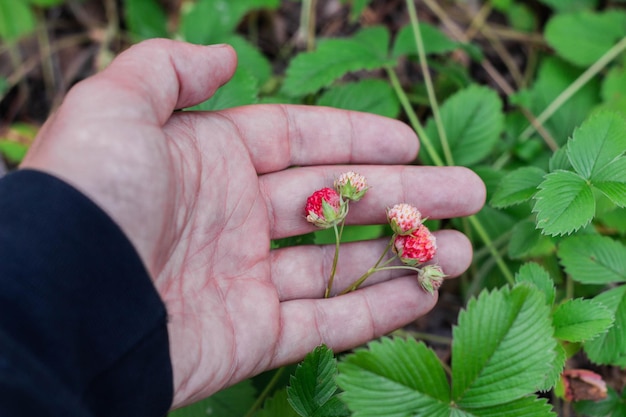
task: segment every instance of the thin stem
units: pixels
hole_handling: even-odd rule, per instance
[[[417,116],[411,104],[409,99],[401,85],[394,69],[390,67],[385,68],[393,88],[414,130],[416,131],[421,142],[424,146],[430,158],[436,166],[441,166],[445,165],[443,161],[435,149],[429,137],[426,133]]]
[[[536,119],[539,124],[543,124],[567,101],[585,85],[590,80],[596,75],[609,63],[623,51],[626,49],[626,37],[625,37],[610,49],[599,59],[582,74],[567,88],[558,96],[550,104]],[[524,130],[520,136],[520,140],[524,141],[530,138],[535,129],[535,125],[530,125]]]
[[[340,245],[341,238],[343,231],[345,223],[345,218],[341,223],[341,227],[339,231],[336,224],[334,224],[333,227],[335,234],[335,251],[331,271],[328,282],[327,287],[325,291],[324,298],[328,298],[332,289],[338,261]]]
[[[255,413],[262,405],[266,398],[274,387],[275,387],[286,368],[282,367],[277,369],[272,378],[261,393],[245,415],[244,417],[252,417]]]
[[[419,26],[419,22],[415,7],[414,0],[408,0],[406,1],[414,37],[416,42],[418,55],[433,115],[441,142],[443,151],[447,165],[454,165],[454,161],[448,141],[446,132],[442,122],[438,104],[434,89],[434,87],[428,66],[425,50]]]
[[[477,232],[481,239],[489,249],[499,268],[503,274],[509,284],[513,285],[515,281],[513,275],[504,261],[502,257],[496,248],[493,242],[487,233],[478,219],[474,215],[469,217],[470,222]]]
[[[343,295],[356,290],[368,277],[380,270],[379,266],[382,261],[388,252],[391,248],[395,239],[396,235],[394,234],[389,241],[385,249],[380,256],[375,264],[364,274],[357,280],[339,294],[339,295]],[[397,257],[395,256],[383,263],[383,268],[387,265]]]

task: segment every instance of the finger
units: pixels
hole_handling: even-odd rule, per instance
[[[322,246],[297,246],[275,250],[271,254],[271,276],[281,301],[308,298],[321,298],[326,288],[334,255],[334,245]],[[388,239],[380,239],[375,241],[350,243],[341,245],[337,270],[334,281],[332,294],[337,294],[347,288],[370,268],[382,254],[388,243]],[[435,233],[438,248],[435,258],[431,263],[437,263],[450,278],[458,276],[468,268],[472,260],[472,245],[462,233],[452,230],[443,230]],[[368,286],[402,276],[410,275],[416,280],[416,274],[405,270],[396,270],[392,271],[380,271],[370,276],[362,286]]]
[[[278,171],[291,166],[346,163],[408,163],[415,159],[419,145],[416,135],[406,124],[395,120],[375,115],[315,106],[256,105],[236,108],[214,113],[197,114],[197,121],[194,125],[196,137],[214,137],[216,133],[222,131],[226,134],[236,131],[246,146],[257,172],[262,173]]]
[[[88,109],[97,110],[100,117],[123,115],[126,119],[135,118],[163,125],[171,115],[173,110],[197,104],[209,98],[218,88],[229,80],[236,67],[236,54],[230,46],[225,45],[203,46],[163,39],[154,39],[139,43],[121,54],[102,72],[72,88],[65,101],[70,109],[81,109],[84,114]]]
[[[300,359],[317,346],[323,343],[336,352],[352,348],[388,333],[407,324],[428,312],[436,304],[437,296],[425,293],[413,277],[404,277],[361,289],[355,292],[333,298],[318,300],[295,300],[281,303],[281,319],[282,329],[272,365],[274,367],[294,362]]]
[[[347,224],[386,224],[386,209],[398,203],[407,203],[416,206],[421,212],[423,217],[436,219],[449,218],[471,215],[482,208],[485,198],[485,186],[477,175],[467,168],[459,167],[382,166],[356,166],[348,167],[334,166],[332,167],[313,167],[293,169],[260,177],[261,189],[265,196],[271,223],[272,237],[274,239],[307,233],[315,230],[314,226],[306,221],[304,210],[306,200],[314,191],[325,187],[332,186],[334,179],[347,170],[353,170],[367,177],[370,188],[364,198],[358,202],[351,203],[347,220]]]

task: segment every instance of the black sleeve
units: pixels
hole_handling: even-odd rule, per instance
[[[120,229],[104,212],[81,193],[58,179],[37,171],[21,170],[0,179],[0,416],[142,417],[166,415],[172,400],[172,372],[170,360],[165,307],[137,253]]]

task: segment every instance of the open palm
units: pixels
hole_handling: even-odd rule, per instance
[[[138,45],[117,58],[107,70],[75,87],[42,130],[23,166],[48,171],[68,181],[94,200],[120,225],[139,253],[167,307],[175,392],[174,407],[191,402],[259,372],[298,360],[321,342],[336,350],[348,349],[401,326],[428,312],[437,299],[420,290],[415,277],[380,273],[371,277],[364,288],[344,296],[322,299],[334,248],[303,246],[270,251],[270,240],[311,232],[314,227],[305,221],[303,208],[306,197],[319,188],[331,185],[334,178],[349,168],[367,176],[371,189],[365,199],[351,206],[349,222],[357,224],[384,223],[386,208],[402,201],[416,205],[429,218],[446,218],[471,214],[481,208],[485,190],[476,176],[466,169],[405,166],[417,155],[418,140],[405,124],[376,116],[319,107],[262,105],[206,113],[173,111],[205,100],[232,75],[237,61],[232,49],[226,46],[206,47],[155,39]],[[372,266],[387,242],[373,241],[343,245],[334,292],[338,292]],[[454,231],[438,232],[438,262],[451,277],[462,273],[471,260],[471,247],[464,236]]]

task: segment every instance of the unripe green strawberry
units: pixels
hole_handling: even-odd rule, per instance
[[[353,201],[359,201],[364,196],[368,189],[367,182],[365,177],[350,170],[349,172],[343,173],[335,180],[334,184],[335,188],[340,194],[343,197]]]
[[[422,288],[429,293],[432,294],[439,289],[442,284],[445,277],[446,276],[440,266],[436,265],[425,265],[418,273],[418,281]]]

